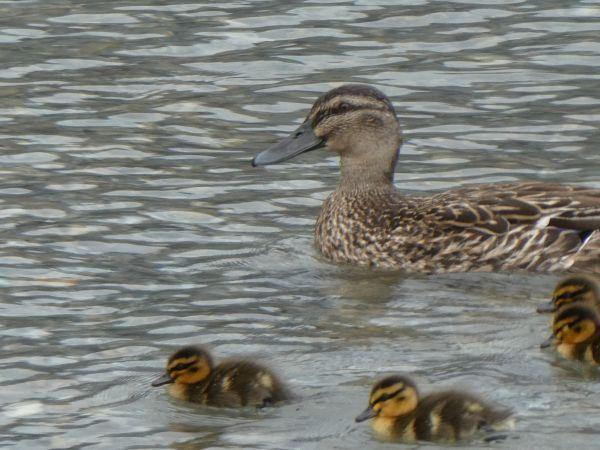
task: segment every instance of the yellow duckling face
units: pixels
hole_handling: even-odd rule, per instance
[[[582,275],[576,275],[567,278],[558,283],[553,293],[552,298],[549,302],[538,306],[537,311],[541,313],[546,312],[555,312],[562,308],[572,304],[579,303],[590,305],[594,305],[600,302],[600,295],[597,283],[592,279]]]
[[[597,314],[592,308],[582,305],[573,305],[566,308],[557,314],[553,321],[553,332],[557,345],[564,344],[575,344],[584,343],[591,340],[600,328],[600,319]]]
[[[355,421],[359,422],[376,417],[386,417],[391,418],[401,416],[412,412],[417,406],[419,398],[418,392],[416,387],[412,381],[406,377],[394,375],[385,378],[376,383],[371,392],[369,400],[369,405],[360,415],[356,417]]]
[[[160,386],[171,383],[184,384],[195,384],[203,381],[210,375],[213,365],[210,355],[206,350],[198,346],[189,346],[181,349],[174,353],[168,360],[165,374],[159,378],[152,382],[152,386]]]

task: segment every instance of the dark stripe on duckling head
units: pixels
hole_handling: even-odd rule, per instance
[[[392,375],[382,379],[375,384],[372,390],[372,394],[377,390],[381,389],[385,389],[397,384],[402,384],[409,387],[416,388],[414,382],[407,377],[399,375]]]
[[[406,386],[403,386],[389,393],[384,393],[386,394],[381,395],[371,402],[372,405],[389,400],[389,399],[393,398],[405,390]]]
[[[600,318],[594,310],[585,306],[573,305],[566,308],[554,316],[553,325],[553,330],[555,335],[561,331],[564,327],[568,326],[571,328],[575,327],[579,323],[585,320],[592,320],[596,325],[600,325]]]
[[[169,372],[180,371],[187,369],[191,367],[197,363],[198,359],[194,358],[194,359],[188,362],[183,362],[179,363],[172,367],[169,367]]]
[[[571,287],[579,289],[584,288],[591,290],[596,290],[596,283],[593,279],[588,277],[584,275],[574,275],[560,281],[557,285],[555,289],[555,293],[559,293],[559,291],[565,288]]]
[[[563,291],[553,298],[553,302],[557,307],[567,303],[571,303],[578,300],[583,294],[590,292],[590,289],[587,287],[582,287],[576,290],[565,292]]]
[[[412,389],[418,395],[417,389],[415,385],[411,380],[403,376],[395,375],[384,378],[375,384],[371,392],[369,402],[372,407],[378,403],[383,402],[395,397],[405,390],[408,389]]]
[[[200,346],[187,346],[180,349],[170,356],[167,365],[168,368],[174,361],[179,360],[183,360],[187,363],[188,362],[196,361],[200,359],[207,361],[208,365],[212,367],[212,358],[207,350]]]

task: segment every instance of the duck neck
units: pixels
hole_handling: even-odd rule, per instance
[[[392,160],[353,158],[352,155],[342,157],[340,163],[340,172],[341,170],[340,183],[338,189],[342,191],[349,191],[394,190],[393,180],[397,156],[397,153]]]
[[[384,130],[378,129],[373,132],[364,132],[345,140],[343,148],[337,149],[341,156],[340,163],[341,176],[339,189],[343,191],[387,190],[394,189],[393,185],[394,173],[402,140],[402,136],[394,117],[394,123]]]

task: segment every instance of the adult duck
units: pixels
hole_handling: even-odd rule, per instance
[[[400,126],[392,103],[381,91],[367,85],[347,84],[331,90],[318,98],[302,125],[288,137],[257,155],[251,163],[255,166],[275,164],[324,146],[340,155],[341,179],[338,187],[325,201],[316,223],[315,234],[316,245],[325,256],[337,262],[429,273],[513,270],[550,271],[575,270],[600,273],[600,190],[578,186],[533,182],[471,186],[422,197],[405,195],[393,186],[393,178],[402,140]]]

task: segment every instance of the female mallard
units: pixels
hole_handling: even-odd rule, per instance
[[[600,317],[596,309],[588,305],[580,304],[573,304],[562,309],[554,315],[553,324],[553,331],[556,349],[560,354],[569,359],[578,360],[588,362],[594,365],[600,365]]]
[[[161,386],[167,384],[172,384],[169,390],[169,395],[182,400],[214,406],[228,407],[251,406],[262,407],[289,400],[289,393],[281,381],[267,369],[251,361],[225,361],[214,367],[210,354],[204,348],[197,346],[187,346],[174,353],[168,360],[165,375],[152,382],[152,386]]]
[[[421,398],[414,383],[407,376],[393,375],[381,380],[374,385],[369,398],[369,405],[355,420],[359,422],[373,418],[372,427],[379,436],[386,439],[413,442],[418,440],[454,442],[471,437],[478,429],[496,429],[509,427],[511,410],[493,407],[477,397],[467,393],[452,391],[434,393]]]
[[[288,137],[256,156],[253,161],[254,166],[274,164],[325,145],[340,155],[341,179],[338,187],[325,201],[316,223],[315,238],[317,246],[324,255],[334,261],[419,272],[440,272],[513,270],[551,271],[569,269],[600,273],[600,190],[549,183],[518,183],[490,185],[455,189],[427,197],[413,197],[402,194],[393,186],[393,177],[401,143],[401,132],[394,108],[388,98],[378,90],[369,86],[349,84],[338,87],[319,97],[302,125]]]

